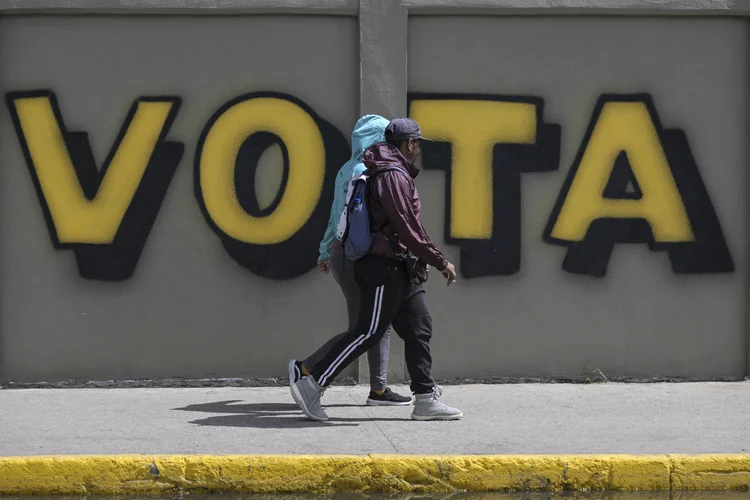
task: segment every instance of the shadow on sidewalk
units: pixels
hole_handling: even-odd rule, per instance
[[[221,413],[251,413],[259,411],[272,412],[282,412],[286,411],[295,413],[300,411],[298,407],[295,403],[265,403],[233,404],[242,400],[227,400],[210,403],[193,404],[180,408],[173,409],[178,410],[196,412]],[[359,407],[365,405],[349,404],[332,404],[330,405],[323,405],[327,408],[340,408]]]
[[[245,427],[288,429],[327,426],[358,426],[360,422],[379,421],[398,421],[411,420],[407,418],[377,418],[365,416],[361,418],[331,418],[326,422],[309,421],[301,412],[297,405],[293,403],[266,403],[234,404],[240,400],[228,400],[210,403],[194,404],[179,408],[172,408],[176,411],[223,413],[230,415],[219,415],[197,420],[189,421],[189,423],[202,426]],[[327,408],[336,408],[359,407],[365,405],[349,404],[332,404],[323,406]]]

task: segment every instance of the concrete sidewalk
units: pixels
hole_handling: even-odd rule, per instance
[[[444,402],[462,409],[466,417],[456,422],[417,422],[410,419],[411,407],[364,407],[368,389],[364,386],[332,387],[322,399],[332,420],[326,423],[306,421],[286,388],[109,389],[0,389],[0,456],[107,454],[436,454],[440,455],[533,454],[661,454],[750,453],[750,382],[726,383],[626,384],[611,383],[586,385],[553,384],[445,386]],[[394,385],[394,390],[408,394],[408,388]]]

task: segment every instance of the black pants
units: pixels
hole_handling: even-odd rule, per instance
[[[432,320],[426,304],[424,290],[421,285],[414,285],[409,282],[406,269],[403,263],[389,259],[373,256],[367,256],[355,262],[355,279],[360,289],[360,306],[357,325],[345,333],[322,360],[316,364],[312,372],[314,379],[322,386],[327,387],[342,370],[373,346],[378,343],[390,324],[405,343],[406,364],[411,378],[411,391],[418,394],[432,392],[434,384],[431,374],[431,359],[429,343],[432,335]]]

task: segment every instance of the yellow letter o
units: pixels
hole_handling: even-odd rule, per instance
[[[199,168],[199,182],[205,209],[216,226],[229,237],[246,243],[270,245],[283,242],[300,230],[309,219],[318,202],[323,185],[325,172],[325,152],[323,140],[320,130],[312,116],[298,105],[286,99],[274,97],[252,97],[228,107],[214,122],[204,139],[200,153]],[[258,132],[267,132],[277,135],[283,142],[288,152],[288,179],[278,206],[272,213],[264,217],[253,217],[242,208],[236,193],[234,177],[237,156],[240,148],[247,138]]]

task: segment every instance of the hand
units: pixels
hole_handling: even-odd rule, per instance
[[[453,264],[449,262],[444,270],[441,271],[442,275],[446,278],[448,286],[456,282],[456,272],[455,268]]]
[[[319,268],[324,274],[328,274],[329,273],[331,268],[330,263],[329,261],[323,260],[318,260],[317,264]]]

